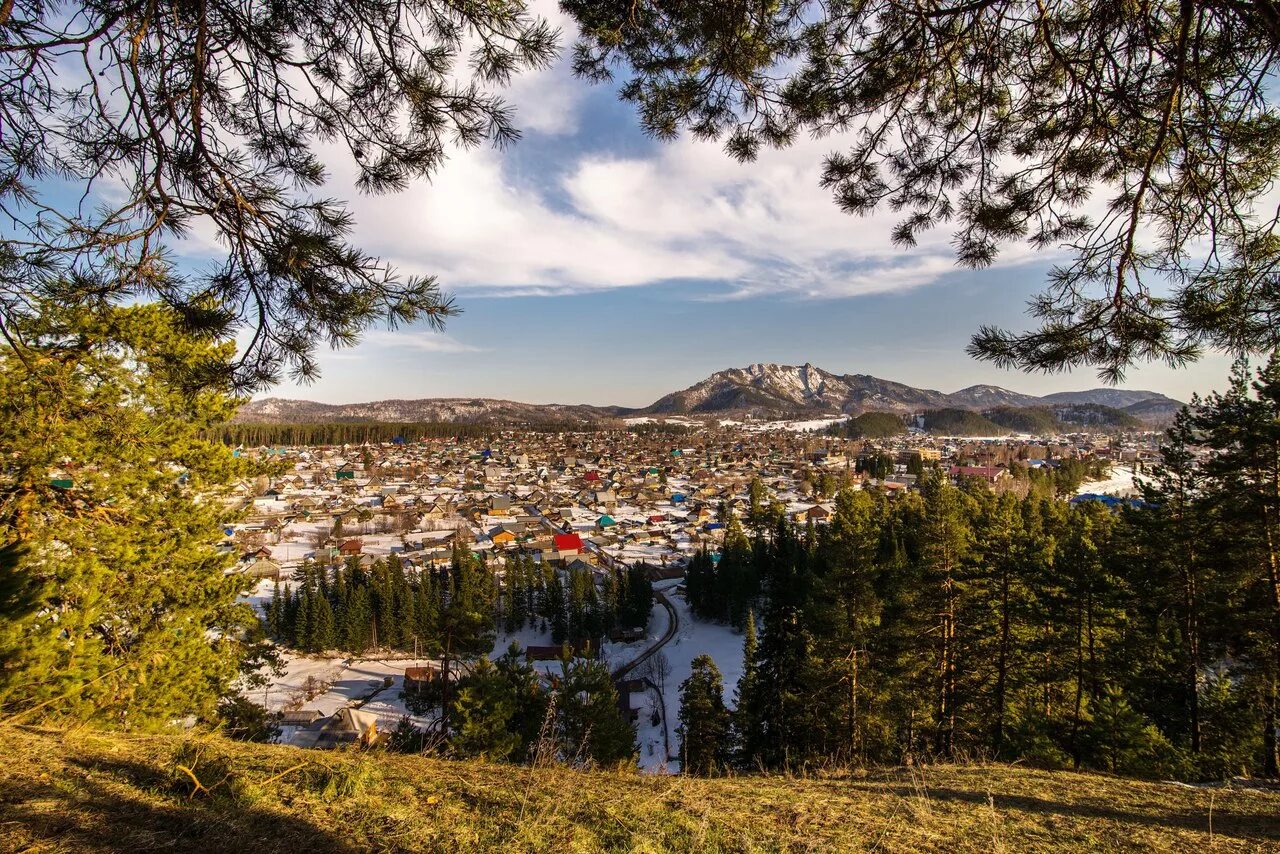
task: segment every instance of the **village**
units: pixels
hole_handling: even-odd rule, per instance
[[[1119,502],[1136,496],[1133,473],[1158,456],[1155,434],[1074,434],[1048,437],[946,438],[915,431],[890,439],[857,441],[821,432],[828,422],[753,424],[639,419],[627,429],[583,434],[497,430],[488,438],[415,439],[406,436],[378,446],[240,448],[235,452],[265,462],[271,474],[237,485],[235,499],[244,511],[242,521],[226,529],[223,549],[235,552],[253,603],[263,610],[304,564],[331,565],[353,561],[366,566],[393,556],[408,571],[447,567],[459,547],[482,557],[498,576],[516,559],[592,576],[642,565],[656,593],[648,625],[616,628],[609,636],[554,644],[543,626],[497,632],[491,657],[498,658],[514,643],[546,679],[554,679],[565,651],[606,662],[618,688],[620,711],[636,725],[641,767],[655,772],[678,767],[674,751],[678,687],[698,654],[711,654],[723,670],[727,697],[739,678],[742,636],[730,627],[696,620],[682,594],[685,566],[700,548],[714,552],[724,536],[727,518],[745,515],[754,489],[796,523],[822,525],[831,512],[833,495],[841,488],[883,488],[889,495],[912,490],[922,466],[937,466],[954,480],[977,480],[996,492],[1026,490],[1029,471],[1085,462],[1105,477],[1078,485],[1079,496]],[[284,652],[284,666],[251,698],[281,718],[278,740],[310,748],[377,740],[405,722],[428,731],[436,721],[412,700],[414,693],[440,678],[441,661],[421,653],[372,651],[361,657]]]

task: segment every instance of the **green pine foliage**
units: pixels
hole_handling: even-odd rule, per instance
[[[307,653],[334,651],[360,654],[377,649],[415,652],[425,655],[474,655],[487,651],[493,643],[497,585],[487,565],[470,554],[457,549],[449,569],[409,570],[396,555],[376,560],[366,569],[358,556],[332,567],[309,562],[300,567],[293,583],[286,585],[277,605],[275,595],[267,608],[266,622],[281,642]]]
[[[828,432],[851,438],[880,439],[901,435],[907,432],[906,425],[901,415],[889,412],[873,412],[860,413],[840,424],[832,425]]]
[[[617,691],[605,664],[596,660],[578,658],[564,660],[562,675],[554,695],[555,732],[562,759],[572,764],[611,767],[633,760],[636,755],[635,733],[620,711]]]
[[[679,725],[677,729],[682,772],[702,776],[711,776],[722,772],[728,768],[731,754],[730,729],[730,717],[723,700],[723,682],[721,674],[710,655],[702,654],[693,659],[691,675],[680,685]]]
[[[229,560],[214,547],[232,514],[220,498],[242,466],[225,447],[199,438],[200,428],[227,418],[234,403],[215,382],[190,392],[191,384],[218,373],[235,348],[185,334],[173,313],[155,306],[49,305],[14,331],[25,342],[18,348],[0,348],[0,446],[5,462],[0,472],[0,708],[9,720],[71,719],[122,728],[154,728],[191,716],[210,720],[239,671],[247,630],[256,623],[250,610],[235,603],[244,579],[227,573]]]

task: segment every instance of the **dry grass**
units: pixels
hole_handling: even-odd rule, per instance
[[[218,737],[142,737],[0,728],[0,852],[191,851],[307,854],[346,851],[626,851],[630,852],[749,851],[1179,851],[1280,850],[1280,792],[1232,788],[1203,789],[1003,766],[937,766],[818,778],[744,777],[716,781],[642,777],[633,773],[581,773],[554,766],[534,769],[373,753],[329,753],[234,743]]]

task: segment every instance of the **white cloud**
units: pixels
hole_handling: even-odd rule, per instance
[[[579,107],[587,92],[587,84],[574,78],[571,69],[569,55],[577,31],[572,18],[561,11],[557,0],[534,0],[529,4],[532,14],[545,19],[560,32],[561,51],[558,60],[549,68],[517,75],[506,90],[505,97],[516,109],[515,122],[522,130],[553,135],[573,133],[578,127]]]
[[[392,349],[401,349],[433,353],[464,353],[481,352],[482,348],[475,347],[461,342],[446,334],[410,328],[393,330],[383,329],[369,330],[363,333],[361,339],[361,347],[368,346]]]
[[[805,141],[788,150],[764,152],[754,164],[737,164],[713,144],[685,140],[663,147],[651,158],[582,157],[558,183],[505,174],[500,153],[484,150],[458,153],[433,181],[393,197],[363,198],[355,202],[360,242],[407,270],[437,273],[446,289],[481,295],[556,295],[685,280],[724,283],[723,299],[782,294],[802,298],[846,297],[904,290],[928,285],[956,269],[949,231],[944,227],[925,234],[914,250],[894,248],[889,237],[898,217],[890,212],[859,219],[842,214],[818,183],[823,155],[839,143]],[[1031,260],[1031,249],[1007,246],[999,264],[1010,265]]]

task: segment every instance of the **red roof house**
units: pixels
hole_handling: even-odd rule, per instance
[[[583,543],[579,534],[558,534],[553,537],[556,550],[561,553],[575,553],[580,552],[583,548]]]

